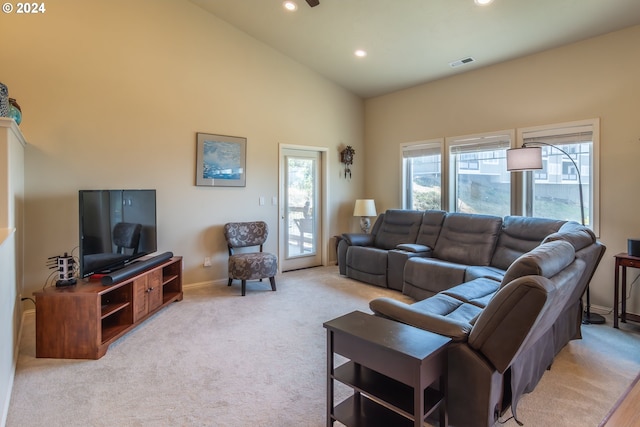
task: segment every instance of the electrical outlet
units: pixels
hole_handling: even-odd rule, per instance
[[[211,267],[211,258],[209,257],[205,257],[204,260],[203,266],[206,267]]]

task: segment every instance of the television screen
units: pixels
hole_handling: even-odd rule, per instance
[[[133,260],[157,251],[156,194],[155,190],[79,190],[79,255],[80,277],[84,278],[97,273],[108,273],[123,267]]]

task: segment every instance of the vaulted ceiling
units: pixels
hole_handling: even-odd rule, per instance
[[[640,24],[640,0],[495,0],[490,5],[479,6],[472,0],[321,0],[319,5],[312,8],[303,0],[294,0],[298,7],[293,13],[283,8],[283,0],[189,0],[212,14],[312,69],[343,87],[364,98],[376,96],[448,76],[527,55]],[[454,68],[449,63],[472,57],[472,61]],[[367,51],[366,57],[355,57],[354,52],[357,48]]]

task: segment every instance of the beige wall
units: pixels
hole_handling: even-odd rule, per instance
[[[594,118],[601,118],[600,175],[600,238],[608,248],[591,286],[592,304],[611,308],[613,301],[613,255],[626,251],[627,237],[640,237],[640,200],[635,189],[640,178],[638,163],[640,156],[640,57],[637,53],[640,42],[640,25],[628,29],[553,50],[481,69],[365,101],[365,138],[367,146],[366,193],[375,198],[380,210],[399,207],[399,144],[405,142]],[[630,302],[635,312],[640,311],[640,293],[635,289]],[[638,273],[632,271],[632,279]]]
[[[612,306],[612,255],[626,249],[626,238],[640,236],[634,185],[639,173],[635,165],[640,149],[640,83],[638,77],[640,58],[634,54],[640,41],[640,26],[571,45],[364,101],[341,88],[188,2],[140,0],[91,1],[59,0],[39,16],[0,15],[0,39],[20,41],[3,44],[1,79],[23,107],[24,119],[21,128],[30,144],[26,150],[26,192],[25,295],[42,287],[49,272],[44,265],[47,257],[72,250],[77,244],[77,190],[85,188],[154,188],[158,189],[159,249],[185,256],[185,283],[225,279],[226,255],[220,227],[228,220],[264,218],[275,231],[279,214],[273,205],[258,206],[258,198],[278,196],[278,143],[328,147],[330,166],[329,235],[358,228],[350,214],[355,197],[374,197],[379,211],[399,206],[398,160],[400,142],[601,117],[601,239],[609,248],[592,284],[593,304]],[[248,137],[248,172],[246,189],[194,187],[196,131]],[[343,180],[337,149],[347,143],[357,149],[352,181]],[[204,256],[211,256],[215,265],[208,270],[201,267]],[[640,307],[637,292],[632,295],[632,306]],[[276,238],[270,239],[267,249],[276,250]]]
[[[46,258],[71,251],[78,244],[77,190],[104,188],[156,188],[158,197],[159,251],[171,251],[185,257],[185,284],[226,279],[227,254],[221,226],[229,220],[265,219],[273,230],[266,249],[276,251],[277,206],[272,206],[271,198],[278,195],[278,143],[327,147],[329,162],[329,236],[353,227],[347,213],[364,188],[362,167],[356,164],[351,182],[340,176],[339,147],[349,144],[362,154],[364,101],[186,1],[126,0],[104,0],[100,1],[60,0],[48,5],[46,14],[34,16],[0,15],[0,39],[8,42],[3,44],[1,80],[9,87],[10,96],[17,98],[25,114],[21,128],[29,144],[26,151],[26,222],[25,295],[42,287],[49,273],[45,266]],[[245,188],[195,187],[196,131],[248,137],[247,184]],[[201,266],[205,256],[212,257],[213,267],[206,269]],[[259,196],[264,196],[268,203],[259,207]]]

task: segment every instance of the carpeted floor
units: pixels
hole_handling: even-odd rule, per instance
[[[354,310],[368,311],[368,301],[379,296],[390,296],[406,300],[399,293],[353,281],[339,276],[335,266],[286,273],[278,276],[278,292],[272,292],[268,283],[249,283],[246,297],[239,297],[239,286],[211,285],[185,289],[185,299],[161,311],[112,345],[105,356],[98,361],[35,359],[34,315],[26,315],[17,370],[7,422],[7,427],[44,426],[210,426],[318,427],[325,425],[326,399],[326,333],[323,322]],[[535,391],[522,399],[518,409],[519,418],[527,426],[596,426],[640,370],[640,326],[629,324],[615,331],[609,322],[605,325],[583,326],[584,339],[570,343],[560,354]],[[339,400],[349,391],[339,387],[337,393]],[[513,419],[504,426],[518,426]]]

